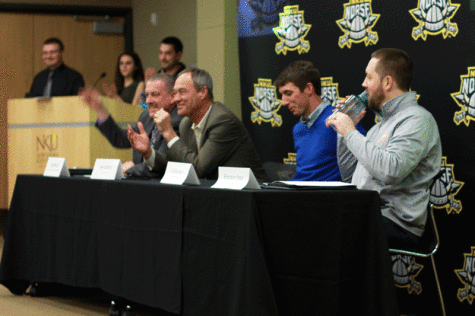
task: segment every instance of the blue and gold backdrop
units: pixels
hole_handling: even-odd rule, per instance
[[[475,110],[475,0],[413,0],[395,1],[373,0],[239,0],[238,21],[243,121],[250,133],[263,161],[289,162],[294,159],[292,128],[298,119],[281,105],[281,97],[273,83],[278,74],[291,62],[297,60],[310,60],[318,68],[322,77],[322,97],[334,103],[348,95],[361,93],[367,64],[373,51],[387,46],[405,50],[413,59],[416,75],[411,88],[418,94],[420,104],[430,111],[438,123],[443,147],[442,176],[437,180],[431,195],[441,243],[435,259],[447,315],[475,315],[475,199],[473,195],[475,182]],[[404,256],[391,256],[394,277],[402,312],[411,310],[422,315],[441,315],[437,292],[430,260]],[[374,115],[368,114],[361,123],[367,130],[375,123]],[[356,283],[353,290],[359,291]]]

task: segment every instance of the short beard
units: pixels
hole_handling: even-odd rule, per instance
[[[178,66],[178,62],[172,62],[170,65],[165,68],[165,70],[170,71],[168,70],[172,70],[177,64]]]
[[[376,92],[374,96],[370,97],[368,100],[368,107],[373,110],[379,112],[381,111],[382,107],[382,103],[385,97],[382,88],[380,87]]]

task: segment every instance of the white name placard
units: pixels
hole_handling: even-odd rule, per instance
[[[125,178],[123,173],[120,159],[96,159],[94,167],[90,178],[92,179],[113,180]]]
[[[250,168],[234,167],[218,167],[218,179],[216,183],[210,187],[215,188],[235,189],[240,190],[245,188],[250,189],[261,189],[251,169]]]
[[[43,176],[54,177],[70,177],[70,175],[66,162],[65,158],[59,157],[49,157]]]
[[[184,184],[193,185],[199,185],[200,183],[199,179],[195,170],[191,163],[186,163],[168,161],[165,173],[163,177],[160,182],[167,184],[173,184],[180,185]]]

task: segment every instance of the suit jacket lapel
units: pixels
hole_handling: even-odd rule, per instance
[[[211,124],[215,119],[216,116],[219,111],[218,104],[219,103],[215,102],[213,104],[212,102],[212,107],[210,112],[204,125],[203,126],[200,143],[201,143],[200,148],[202,147],[205,141],[208,137],[207,138],[208,130],[208,126],[209,126],[213,125]],[[196,142],[196,137],[195,139],[195,144]]]

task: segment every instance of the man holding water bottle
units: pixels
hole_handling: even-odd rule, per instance
[[[427,217],[427,207],[430,194],[429,188],[434,178],[439,173],[441,162],[441,143],[437,124],[431,113],[417,104],[416,92],[410,91],[410,85],[414,76],[413,63],[405,51],[392,48],[383,48],[374,52],[366,70],[366,75],[363,86],[368,94],[368,107],[377,113],[381,121],[371,128],[365,137],[354,128],[364,115],[365,111],[353,121],[345,113],[337,112],[328,118],[326,123],[336,128],[339,134],[338,160],[342,179],[356,185],[359,189],[374,190],[380,193],[382,215],[390,248],[404,248],[416,246],[424,230]]]

